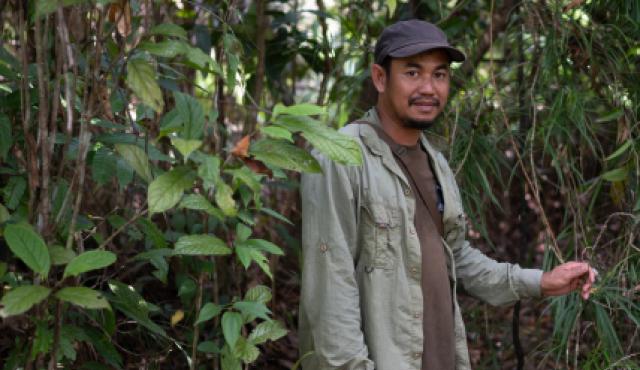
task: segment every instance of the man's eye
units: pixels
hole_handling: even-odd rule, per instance
[[[436,79],[445,79],[447,76],[448,75],[444,72],[436,72],[434,75]]]
[[[408,71],[407,70],[406,75],[410,77],[414,77],[418,76],[418,72],[416,71]]]

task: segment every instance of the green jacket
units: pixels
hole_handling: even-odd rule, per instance
[[[421,250],[414,225],[415,200],[408,182],[386,143],[379,139],[374,129],[367,124],[350,124],[340,131],[353,137],[362,145],[363,166],[342,166],[314,152],[325,173],[302,175],[302,212],[303,263],[299,330],[301,355],[314,351],[303,362],[303,370],[353,369],[364,370],[420,370],[423,344],[421,272]],[[446,160],[423,136],[421,140],[433,161],[434,169],[443,189],[445,207],[443,216],[444,228],[443,244],[446,250],[453,297],[456,345],[456,370],[470,369],[464,324],[455,294],[457,284],[461,284],[468,293],[493,305],[512,303],[523,297],[539,296],[542,271],[494,261],[470,245],[465,239],[465,219],[459,191],[453,174]],[[380,124],[375,109],[371,109],[363,118],[376,125]]]

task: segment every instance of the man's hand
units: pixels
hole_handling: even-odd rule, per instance
[[[543,295],[548,296],[557,296],[566,294],[570,292],[581,288],[581,295],[584,300],[588,299],[596,276],[596,271],[585,262],[568,262],[554,268],[552,271],[544,272],[541,281],[541,290]]]

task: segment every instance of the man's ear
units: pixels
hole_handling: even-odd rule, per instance
[[[375,63],[371,65],[371,75],[372,81],[378,93],[383,93],[385,89],[387,76],[386,70],[380,65]]]

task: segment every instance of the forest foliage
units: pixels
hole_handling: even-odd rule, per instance
[[[577,294],[538,302],[519,303],[514,312],[502,311],[489,323],[487,307],[462,299],[474,368],[489,369],[523,366],[525,348],[528,368],[604,369],[640,367],[640,255],[638,250],[640,213],[640,127],[640,3],[634,0],[537,1],[491,0],[332,1],[294,1],[0,0],[0,285],[0,362],[4,369],[188,368],[193,369],[296,368],[299,357],[295,331],[300,267],[298,173],[321,171],[309,151],[313,148],[345,166],[361,163],[359,144],[336,130],[367,110],[374,102],[368,71],[377,34],[396,19],[421,18],[438,24],[468,55],[466,63],[454,64],[450,102],[436,129],[462,189],[473,242],[494,258],[546,269],[571,259],[588,260],[601,274],[589,301],[581,301]]]

